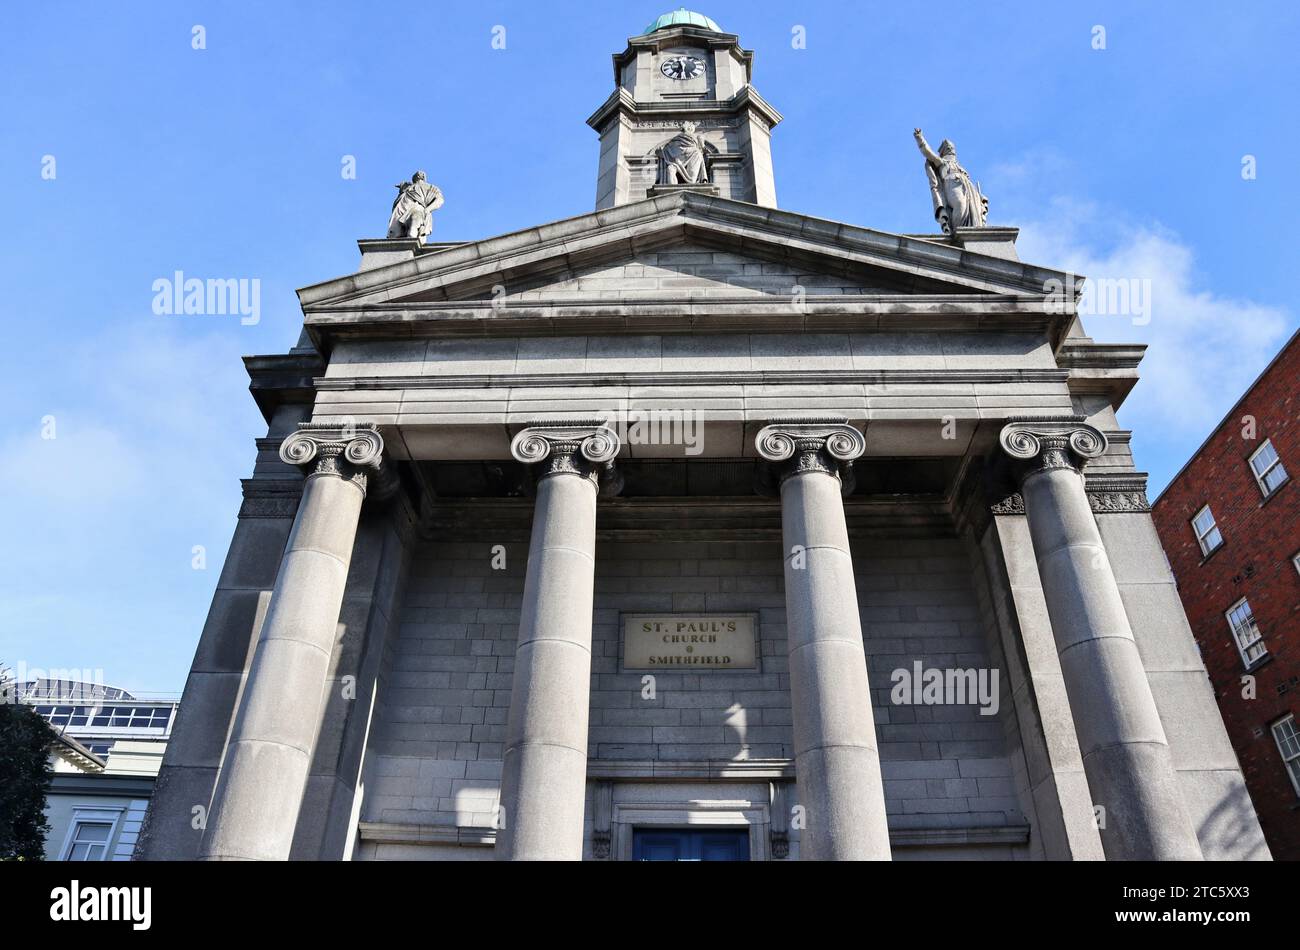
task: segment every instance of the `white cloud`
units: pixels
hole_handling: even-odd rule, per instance
[[[1157,428],[1165,436],[1188,437],[1187,454],[1207,435],[1278,350],[1295,324],[1293,315],[1284,308],[1216,294],[1200,278],[1193,249],[1176,234],[1160,226],[1134,224],[1089,203],[1059,197],[1050,204],[1053,212],[1049,220],[1022,223],[1018,248],[1022,259],[1084,275],[1094,288],[1103,279],[1133,281],[1134,288],[1149,280],[1149,312],[1140,315],[1084,314],[1084,330],[1097,341],[1143,343],[1149,346],[1140,369],[1142,379],[1123,408],[1124,424],[1139,430]]]

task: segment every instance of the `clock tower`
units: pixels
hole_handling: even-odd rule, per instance
[[[596,210],[641,200],[655,195],[687,190],[773,207],[777,206],[770,150],[770,131],[782,118],[751,86],[753,52],[740,48],[738,35],[726,33],[709,17],[682,9],[659,17],[640,34],[629,39],[627,48],[613,57],[615,90],[586,122],[601,135]]]

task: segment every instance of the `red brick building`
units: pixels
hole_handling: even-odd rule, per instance
[[[1300,485],[1293,484],[1300,465],[1300,335],[1296,333],[1153,504],[1153,516],[1268,843],[1276,859],[1300,860]]]

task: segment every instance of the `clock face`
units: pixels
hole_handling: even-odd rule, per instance
[[[704,74],[705,66],[703,61],[688,55],[679,55],[667,59],[662,62],[660,68],[661,73],[672,80],[687,80],[696,78]]]

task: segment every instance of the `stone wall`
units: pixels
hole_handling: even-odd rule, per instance
[[[781,552],[776,540],[651,543],[602,541],[598,546],[593,646],[589,757],[591,768],[649,777],[651,764],[775,760],[778,767],[793,756]],[[496,799],[527,550],[523,543],[506,544],[506,569],[493,570],[491,544],[452,542],[426,543],[416,549],[371,740],[363,823],[437,827],[440,842],[459,835],[463,843],[478,843],[465,829],[489,829]],[[910,832],[918,848],[928,829],[961,841],[967,829],[1004,829],[1003,841],[1015,841],[1026,820],[1006,751],[1003,715],[981,715],[977,707],[893,705],[891,671],[922,661],[923,667],[999,668],[1002,662],[980,616],[967,553],[956,539],[862,541],[855,544],[855,563],[891,831]],[[656,674],[653,699],[643,698],[644,672],[620,673],[619,612],[756,612],[760,618],[760,670]],[[365,844],[358,856],[490,856],[490,850],[398,844]],[[1023,845],[1003,843],[988,853],[1024,855]],[[729,798],[736,788],[715,782],[718,798]]]

